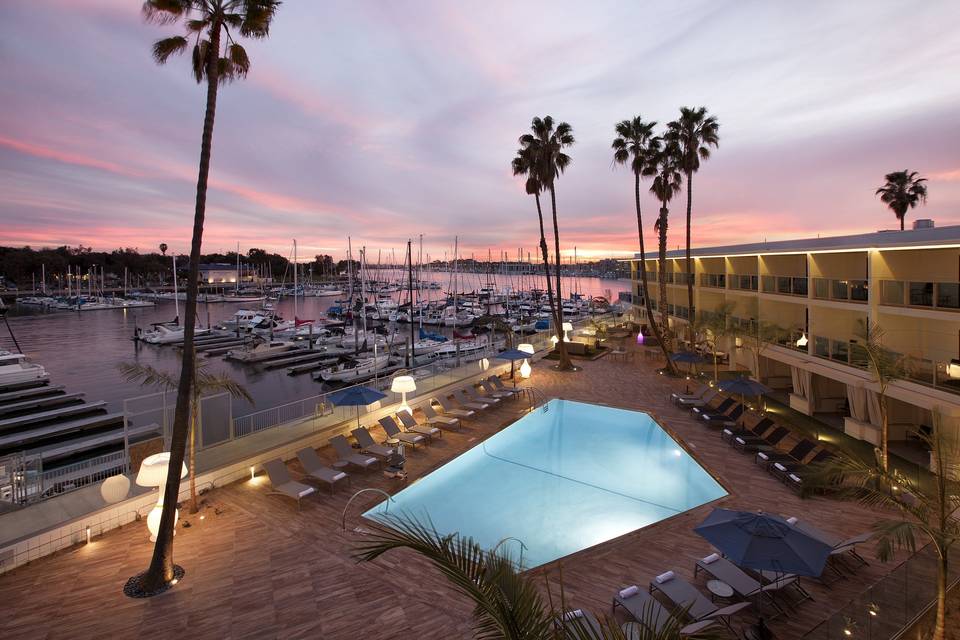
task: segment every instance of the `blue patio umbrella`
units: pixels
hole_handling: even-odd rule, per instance
[[[702,362],[705,360],[698,354],[691,351],[680,351],[670,355],[670,359],[675,362],[679,362],[691,364],[697,364]]]
[[[357,407],[357,425],[360,426],[359,408],[373,403],[387,397],[384,393],[372,388],[361,386],[353,386],[331,393],[327,398],[336,406],[353,406]]]
[[[717,388],[724,392],[739,394],[742,405],[744,401],[744,396],[760,396],[771,392],[772,389],[755,380],[741,375],[732,379],[721,381],[717,384]],[[740,415],[745,418],[745,412]]]
[[[755,570],[817,577],[821,575],[832,550],[831,545],[795,527],[781,517],[775,515],[717,508],[700,524],[693,531],[707,540],[734,564],[741,567]],[[762,591],[759,595],[761,609],[754,637],[766,638],[768,633],[762,619]]]

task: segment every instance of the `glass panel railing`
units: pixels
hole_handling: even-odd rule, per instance
[[[933,307],[933,291],[934,287],[932,282],[910,282],[909,287],[908,304],[912,306],[920,306]]]
[[[902,306],[910,306],[951,310],[960,310],[960,282],[931,282],[884,280],[880,282],[882,295],[881,303],[885,305]]]
[[[881,283],[881,304],[892,305],[901,305],[905,304],[906,292],[907,289],[905,281],[882,280]]]
[[[729,277],[731,289],[749,290],[758,291],[759,277],[755,275],[750,275],[730,274]]]
[[[960,309],[960,283],[936,283],[936,304],[937,308],[952,309]]]
[[[864,302],[868,301],[868,282],[864,280],[832,279],[823,278],[813,278],[814,298],[841,301]]]

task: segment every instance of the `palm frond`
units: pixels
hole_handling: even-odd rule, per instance
[[[169,24],[184,16],[188,15],[193,7],[193,2],[190,0],[146,0],[142,6],[142,13],[146,21],[158,24]]]
[[[149,365],[134,363],[119,363],[117,366],[126,382],[132,382],[137,383],[143,386],[161,388],[167,390],[177,390],[179,382],[179,377],[157,369]]]
[[[187,38],[181,36],[174,36],[156,41],[153,46],[152,53],[154,60],[159,64],[165,64],[171,55],[183,53],[188,44]]]
[[[244,37],[263,38],[268,36],[271,23],[281,3],[279,0],[246,0],[243,14],[243,20],[240,27],[240,32]]]

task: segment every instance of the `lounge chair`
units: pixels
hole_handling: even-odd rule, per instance
[[[760,465],[767,470],[775,463],[799,463],[811,453],[817,445],[813,441],[806,439],[800,439],[789,452],[769,451],[757,451],[755,458],[755,463]]]
[[[778,612],[783,613],[783,609],[776,600],[775,595],[787,587],[799,582],[795,575],[784,575],[777,581],[764,585],[728,560],[715,553],[696,561],[695,575],[701,571],[729,585],[737,596],[743,599],[766,597],[768,601]]]
[[[418,423],[412,413],[405,411],[401,411],[396,414],[403,427],[406,431],[424,436],[431,440],[435,436],[442,437],[442,431],[438,428]]]
[[[336,483],[342,480],[346,480],[349,485],[351,479],[345,472],[332,469],[324,465],[317,454],[316,450],[311,447],[307,447],[298,451],[297,456],[307,476],[314,479],[327,483],[332,494]]]
[[[695,398],[691,399],[682,397],[673,402],[679,407],[689,409],[709,406],[709,403],[719,396],[719,391],[714,388],[710,388],[704,395],[699,398]]]
[[[446,427],[459,429],[461,425],[459,418],[445,415],[441,415],[436,412],[432,405],[429,402],[421,406],[421,408],[428,424],[438,424]]]
[[[731,410],[724,414],[701,413],[700,416],[709,426],[718,428],[727,427],[735,427],[746,408],[744,404],[738,404]]]
[[[734,438],[731,444],[736,449],[744,453],[762,451],[769,451],[775,449],[776,445],[781,441],[789,434],[789,430],[784,427],[777,427],[768,435],[764,437],[758,437],[738,436]]]
[[[654,631],[659,631],[671,617],[670,612],[665,608],[646,590],[633,585],[620,590],[613,598],[613,605],[614,612],[618,606],[622,608],[637,621],[644,624]]]
[[[487,380],[496,390],[502,393],[507,393],[514,395],[521,393],[519,389],[507,387],[503,382],[499,376],[495,375],[491,375]]]
[[[379,463],[379,458],[372,457],[355,452],[347,440],[342,434],[329,439],[330,444],[333,446],[338,458],[342,461],[364,469],[368,468]]]
[[[722,400],[716,407],[712,408],[708,406],[696,407],[692,407],[692,412],[699,417],[700,415],[707,414],[717,414],[724,415],[734,407],[737,401],[729,397]]]
[[[838,576],[845,577],[836,565],[850,569],[848,565],[843,562],[846,558],[853,558],[858,565],[867,566],[868,562],[856,551],[856,546],[870,540],[874,534],[870,532],[863,533],[846,539],[841,539],[837,536],[825,532],[806,521],[802,521],[795,517],[787,518],[787,522],[794,527],[832,547],[828,560],[827,566],[833,570]]]
[[[371,454],[385,460],[395,453],[395,449],[391,447],[380,445],[375,442],[367,429],[361,426],[351,431],[351,433],[357,441],[360,446],[362,452]]]
[[[316,492],[315,488],[293,480],[284,462],[278,458],[263,463],[263,467],[266,471],[273,488],[272,492],[290,497],[297,501],[298,511],[301,507],[301,498]]]
[[[697,400],[703,397],[711,387],[706,384],[701,384],[691,393],[671,393],[671,402],[677,404],[681,399],[692,400]]]
[[[444,413],[452,416],[456,416],[460,418],[465,418],[473,416],[475,412],[469,409],[457,407],[453,405],[450,401],[440,397],[430,399],[432,404],[434,401],[441,409]]]
[[[566,634],[571,637],[601,637],[600,635],[602,630],[599,622],[593,614],[588,611],[580,609],[567,610],[553,621],[555,625],[558,629],[568,629],[574,633]]]
[[[479,385],[487,397],[502,399],[512,397],[513,393],[499,391],[487,380],[481,380]]]
[[[752,427],[745,427],[738,429],[731,427],[724,428],[721,432],[721,439],[728,442],[732,445],[734,438],[738,436],[746,436],[761,437],[774,423],[771,419],[764,417],[757,424]]]
[[[834,457],[833,453],[826,449],[820,449],[808,462],[779,460],[772,463],[769,470],[776,476],[783,480],[787,474],[798,471],[802,472],[813,465],[824,463]]]
[[[742,602],[722,607],[718,607],[691,584],[678,576],[672,571],[668,571],[650,582],[649,588],[651,593],[659,592],[671,602],[675,608],[686,609],[688,615],[695,621],[714,619],[720,622],[736,635],[730,621],[731,617],[750,606],[750,602]]]
[[[476,401],[468,396],[463,389],[458,389],[453,392],[452,396],[453,400],[463,407],[475,410],[483,410],[488,408],[491,404],[480,401]]]
[[[391,416],[386,416],[379,419],[379,423],[384,430],[389,440],[396,440],[415,447],[425,441],[425,437],[421,435],[402,431]]]
[[[471,399],[476,402],[492,404],[498,404],[501,400],[498,398],[480,394],[475,387],[471,385],[468,385],[463,388],[463,392]]]
[[[641,640],[639,639],[650,637],[650,634],[645,632],[644,625],[639,622],[627,622],[620,626],[625,640]],[[678,633],[682,637],[694,635],[715,624],[715,620],[710,619],[693,623],[680,629]]]

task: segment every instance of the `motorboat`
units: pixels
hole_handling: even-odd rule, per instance
[[[228,351],[225,356],[227,359],[245,363],[254,363],[269,359],[277,355],[291,351],[298,348],[296,343],[289,341],[282,340],[261,343],[249,348]]]
[[[176,325],[172,325],[157,324],[151,329],[144,332],[140,335],[140,339],[145,342],[152,344],[170,344],[184,340],[184,329]],[[193,335],[197,336],[206,335],[211,333],[210,328],[196,328]]]
[[[384,354],[373,357],[366,357],[357,359],[353,358],[344,363],[315,373],[313,378],[328,382],[351,383],[366,380],[376,375],[389,364],[390,354]]]
[[[0,356],[0,388],[24,383],[45,381],[50,376],[41,365],[28,362],[24,354],[18,353],[3,352]]]

